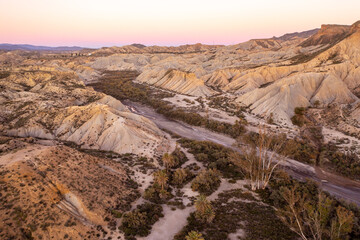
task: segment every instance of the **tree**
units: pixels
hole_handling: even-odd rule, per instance
[[[233,154],[232,160],[235,165],[245,170],[247,174],[250,181],[251,188],[253,191],[259,189],[265,189],[267,186],[271,178],[276,167],[284,161],[285,156],[277,154],[280,150],[284,144],[284,141],[276,141],[274,136],[268,135],[264,127],[260,127],[258,137],[256,141],[256,145],[244,146],[241,148],[243,156],[243,159],[240,158]]]
[[[336,209],[336,218],[332,220],[331,227],[330,236],[331,240],[334,240],[347,239],[348,235],[352,230],[354,222],[354,216],[353,212],[339,205]]]
[[[314,198],[299,190],[298,185],[294,185],[290,188],[285,187],[281,188],[281,194],[286,203],[286,205],[282,211],[289,226],[304,240],[310,239],[319,240],[325,239],[338,240],[347,239],[348,235],[352,230],[354,222],[354,216],[353,212],[341,206],[336,207],[336,216],[331,219],[335,212],[334,203],[331,199],[321,192]]]
[[[204,237],[203,239],[202,234],[196,231],[193,231],[189,232],[187,236],[184,238],[187,240],[204,240]]]
[[[330,219],[331,212],[333,208],[333,202],[330,198],[326,197],[324,193],[319,193],[318,197],[318,201],[316,205],[311,204],[310,202],[306,202],[305,205],[306,214],[305,217],[305,221],[309,224],[307,224],[310,230],[313,239],[317,240],[321,240],[326,232],[326,230],[328,223]]]
[[[196,210],[195,215],[196,219],[197,219],[203,222],[207,222],[210,223],[215,217],[215,213],[212,207],[210,202],[206,199],[206,196],[201,194],[202,195],[199,195],[195,202],[195,206]]]
[[[170,168],[174,167],[176,162],[175,161],[174,157],[170,154],[169,153],[165,153],[162,158],[162,160],[164,164],[166,169],[168,170]]]
[[[287,204],[284,211],[283,212],[286,217],[288,225],[293,228],[296,233],[301,237],[301,239],[305,240],[309,239],[305,236],[305,229],[304,222],[302,216],[304,209],[304,203],[305,197],[297,191],[297,188],[298,187],[294,186],[290,188],[283,188],[281,192],[281,194],[283,198],[286,202]]]
[[[162,170],[158,171],[154,173],[154,177],[155,183],[156,183],[160,186],[162,191],[166,189],[165,188],[167,185],[168,177],[166,172]]]

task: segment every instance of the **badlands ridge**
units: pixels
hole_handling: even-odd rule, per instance
[[[176,145],[175,140],[152,121],[112,96],[96,91],[91,85],[95,83],[101,84],[106,74],[129,72],[135,76],[131,83],[159,92],[165,96],[158,101],[168,102],[167,110],[173,108],[183,113],[195,113],[219,122],[205,121],[215,129],[224,129],[229,126],[238,131],[243,131],[239,119],[249,123],[245,130],[255,131],[260,123],[287,134],[289,138],[294,138],[306,131],[295,124],[296,110],[305,111],[312,127],[322,126],[325,139],[324,144],[331,140],[348,139],[341,143],[341,149],[358,148],[360,132],[360,21],[350,26],[336,25],[324,25],[318,29],[266,39],[256,39],[230,46],[193,44],[174,47],[146,46],[139,44],[90,50],[54,52],[17,50],[12,51],[0,50],[0,201],[0,235],[12,239],[25,239],[31,231],[35,239],[124,239],[119,230],[121,214],[141,203],[135,201],[139,196],[152,182],[152,172],[160,167],[160,158],[164,153],[173,151]],[[179,212],[183,211],[187,214],[193,211],[192,201],[197,194],[189,188],[189,184],[180,189],[186,193],[181,199],[182,209],[177,209],[164,204],[166,222],[161,226],[156,225],[155,237],[169,224],[180,225],[169,232],[174,235],[185,225],[187,216]],[[185,165],[194,176],[207,167],[196,159],[207,154],[200,152],[196,156],[182,148],[184,159],[189,160]],[[214,201],[222,191],[231,190],[237,186],[222,178],[220,188],[213,197]],[[242,113],[243,118],[219,108],[210,107],[220,100],[220,107],[230,106]],[[321,154],[322,137],[312,142],[320,141],[318,158]],[[195,134],[197,129],[181,124]],[[136,90],[128,87],[129,94],[136,94]],[[182,221],[182,225],[177,224],[178,218]],[[236,141],[227,136],[231,141],[230,145]],[[303,164],[307,168],[315,170],[310,166]]]

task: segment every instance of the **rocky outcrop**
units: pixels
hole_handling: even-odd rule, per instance
[[[209,96],[215,93],[215,92],[205,85],[204,81],[196,77],[195,73],[190,73],[172,69],[166,70],[168,71],[163,70],[158,72],[156,70],[144,73],[138,76],[137,81],[145,83],[169,90],[179,93],[187,95],[196,96]]]
[[[311,46],[329,44],[333,44],[341,40],[346,37],[349,33],[351,26],[345,25],[322,25],[320,30],[315,34],[301,44],[302,47],[307,47]]]

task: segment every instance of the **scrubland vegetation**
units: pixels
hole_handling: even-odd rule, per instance
[[[253,189],[261,198],[265,205],[259,204],[259,200],[255,198],[250,194],[238,189],[220,193],[218,199],[210,203],[214,217],[208,222],[199,221],[196,211],[190,215],[187,224],[174,239],[182,239],[189,233],[193,231],[202,233],[205,239],[225,239],[231,233],[235,233],[239,228],[243,228],[245,232],[245,239],[295,239],[296,235],[302,239],[360,239],[360,229],[359,222],[360,212],[358,206],[339,201],[326,193],[321,191],[317,185],[311,181],[301,182],[291,178],[284,172],[275,169],[267,184],[262,187]],[[178,141],[197,156],[196,152],[203,152],[200,158],[208,168],[219,156],[231,163],[234,158],[239,158],[238,163],[246,161],[246,157],[235,153],[231,150],[217,145],[213,143],[193,141],[182,139]],[[254,172],[250,171],[254,169],[242,164],[234,164],[233,169],[252,183],[252,175],[268,173],[267,169],[258,169]],[[262,148],[280,146],[278,142],[267,140],[261,140]],[[275,162],[269,165],[274,166]],[[249,184],[249,189],[253,188]]]
[[[234,125],[211,120],[196,113],[177,108],[161,99],[173,95],[131,82],[136,77],[136,73],[125,73],[107,72],[99,83],[93,84],[94,88],[121,100],[128,99],[148,105],[169,118],[183,121],[192,125],[205,127],[214,131],[227,134],[238,139],[240,144],[246,144],[241,154],[220,145],[211,142],[190,140],[182,138],[178,139],[179,144],[195,157],[206,169],[199,171],[193,169],[189,166],[182,168],[187,159],[178,146],[173,153],[164,155],[159,161],[165,168],[154,172],[154,183],[145,190],[144,198],[159,207],[163,204],[180,206],[173,193],[180,190],[185,184],[191,181],[191,188],[200,194],[194,202],[196,211],[190,214],[187,225],[176,235],[174,239],[226,239],[229,234],[235,234],[239,229],[243,229],[243,239],[307,239],[360,239],[359,209],[355,206],[344,203],[321,191],[314,182],[298,182],[276,168],[284,156],[303,162],[323,166],[356,179],[360,172],[360,163],[356,155],[342,153],[336,146],[330,143],[324,145],[321,129],[311,125],[305,115],[306,109],[297,107],[292,122],[302,128],[301,135],[295,139],[287,139],[286,134],[272,135],[260,131],[260,134],[252,132],[245,133],[244,122],[237,121]],[[146,236],[154,221],[146,220],[147,213],[136,210],[129,213],[129,217],[133,217],[135,222],[142,222],[147,230],[135,230],[126,220],[122,227],[128,232],[127,237]],[[233,183],[244,178],[249,181],[249,191],[238,189],[221,192],[216,200],[210,201],[205,197],[216,191],[220,185],[222,177]],[[210,106],[229,111],[243,120],[242,110],[235,111],[233,106],[223,103],[222,98],[214,98],[210,100]],[[254,197],[251,191],[259,195],[261,199]],[[279,154],[271,155],[271,151]]]
[[[136,210],[131,211],[124,214],[122,224],[119,229],[123,231],[125,235],[126,239],[131,240],[136,239],[135,236],[145,236],[149,235],[152,226],[159,218],[163,217],[162,210],[162,206],[148,203],[144,203],[146,204],[139,205]]]
[[[229,234],[236,233],[238,229],[242,229],[245,235],[243,239],[294,239],[295,235],[286,224],[282,222],[273,209],[269,206],[262,205],[260,201],[256,199],[250,194],[238,189],[222,192],[216,200],[205,204],[207,205],[211,205],[203,208],[212,210],[205,211],[204,218],[210,217],[210,221],[206,221],[199,219],[200,212],[197,210],[188,217],[188,224],[175,237],[175,239],[183,239],[190,232],[194,231],[202,233],[204,238],[208,240],[220,240],[227,239]]]
[[[360,175],[360,159],[351,149],[345,153],[338,148],[333,142],[325,143],[323,142],[321,129],[313,126],[309,126],[301,132],[307,132],[301,136],[294,139],[288,139],[285,134],[279,134],[275,136],[267,136],[267,138],[272,138],[269,148],[274,151],[282,155],[295,160],[309,164],[320,166],[324,167],[334,172],[353,179],[359,179]],[[259,134],[254,132],[250,132],[243,135],[238,139],[240,144],[244,143],[255,146],[259,143]],[[284,143],[279,147],[275,148],[279,143]]]
[[[209,104],[208,102],[209,107],[211,107],[219,109],[238,117],[243,121],[240,122],[246,123],[245,117],[243,113],[244,109],[242,108],[241,108],[232,102],[231,99],[228,98],[224,96],[219,96],[221,97],[213,97],[209,98]]]
[[[145,85],[132,82],[136,77],[138,73],[130,71],[121,72],[106,72],[99,82],[91,85],[96,89],[112,96],[120,100],[130,99],[150,106],[158,112],[171,119],[180,120],[194,126],[201,126],[216,132],[223,133],[235,138],[240,138],[247,143],[256,143],[258,135],[254,132],[246,133],[244,125],[242,110],[237,108],[220,97],[214,97],[210,99],[210,106],[231,112],[240,118],[234,125],[213,120],[194,112],[189,112],[180,108],[176,108],[168,102],[162,100],[162,98],[171,97],[171,93],[166,92],[154,89]],[[308,140],[302,136],[296,139],[287,139],[286,135],[280,135],[275,137],[286,143],[279,149],[278,153],[302,162],[325,166],[335,172],[357,179],[360,174],[360,161],[358,157],[350,152],[342,153],[333,143],[317,145],[310,144]],[[302,127],[309,122],[305,116],[306,108],[298,107],[294,109],[295,113],[292,119],[294,124]],[[217,158],[214,164],[220,165],[224,168],[226,164],[223,158]],[[318,138],[322,138],[321,132],[313,128],[312,137]],[[196,158],[200,161],[207,161],[201,158],[201,151],[198,151]],[[231,174],[231,166],[227,170],[225,176]]]
[[[284,172],[278,172],[265,190],[260,190],[256,191],[261,195],[263,201],[278,208],[278,212],[283,218],[285,223],[289,226],[303,239],[360,239],[360,229],[359,222],[360,212],[357,206],[336,200],[335,198],[320,190],[316,184],[310,181],[301,183],[291,178]]]

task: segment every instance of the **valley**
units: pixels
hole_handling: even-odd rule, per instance
[[[201,235],[205,240],[235,239],[360,239],[360,21],[350,25],[323,25],[318,29],[266,39],[256,39],[233,45],[183,45],[175,47],[133,45],[95,49],[46,50],[7,49],[0,52],[0,239],[164,239],[189,240],[191,235]],[[316,230],[320,238],[313,237]]]

